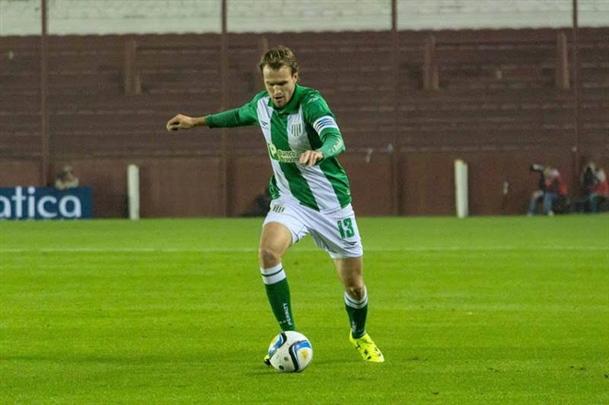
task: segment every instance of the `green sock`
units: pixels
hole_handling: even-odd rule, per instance
[[[366,332],[365,328],[367,315],[368,303],[367,291],[364,289],[364,295],[360,300],[356,300],[348,295],[346,291],[344,294],[345,308],[348,315],[351,327],[351,333],[354,338],[361,338]]]
[[[277,320],[282,331],[291,330],[295,330],[295,324],[293,318],[290,299],[290,293],[286,275],[281,264],[268,269],[261,269],[261,272],[267,295],[270,304],[274,315]]]

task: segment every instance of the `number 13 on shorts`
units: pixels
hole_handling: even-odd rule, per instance
[[[351,238],[355,235],[354,224],[352,218],[344,218],[337,221],[338,230],[341,238],[342,239],[346,239]]]

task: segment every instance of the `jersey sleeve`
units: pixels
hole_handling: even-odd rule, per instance
[[[324,159],[333,157],[345,151],[345,147],[341,133],[334,116],[327,103],[319,93],[312,93],[303,103],[303,112],[305,121],[313,127],[319,136],[322,142],[322,146],[316,150],[322,153]]]
[[[258,121],[257,116],[257,102],[260,97],[257,94],[252,100],[240,107],[213,114],[207,115],[206,118],[207,126],[210,128],[217,128],[246,126],[255,124]]]

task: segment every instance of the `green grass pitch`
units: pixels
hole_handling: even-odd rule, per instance
[[[360,218],[359,223],[365,247],[365,272],[370,298],[368,330],[384,352],[386,364],[365,364],[347,340],[348,324],[340,286],[328,256],[315,248],[310,238],[290,250],[284,261],[290,284],[297,327],[311,339],[314,349],[314,362],[301,374],[279,374],[261,364],[266,348],[277,331],[259,275],[256,252],[261,219],[214,219],[117,221],[0,222],[0,403],[294,403],[369,404],[443,403],[609,404],[609,215],[560,217],[406,218]]]

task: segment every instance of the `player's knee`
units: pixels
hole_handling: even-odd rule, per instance
[[[364,284],[359,285],[347,286],[346,289],[347,294],[352,298],[358,301],[362,299],[364,297],[366,290]]]
[[[269,247],[261,246],[259,249],[259,257],[261,265],[265,268],[269,268],[278,265],[281,261],[281,255],[275,250]]]

